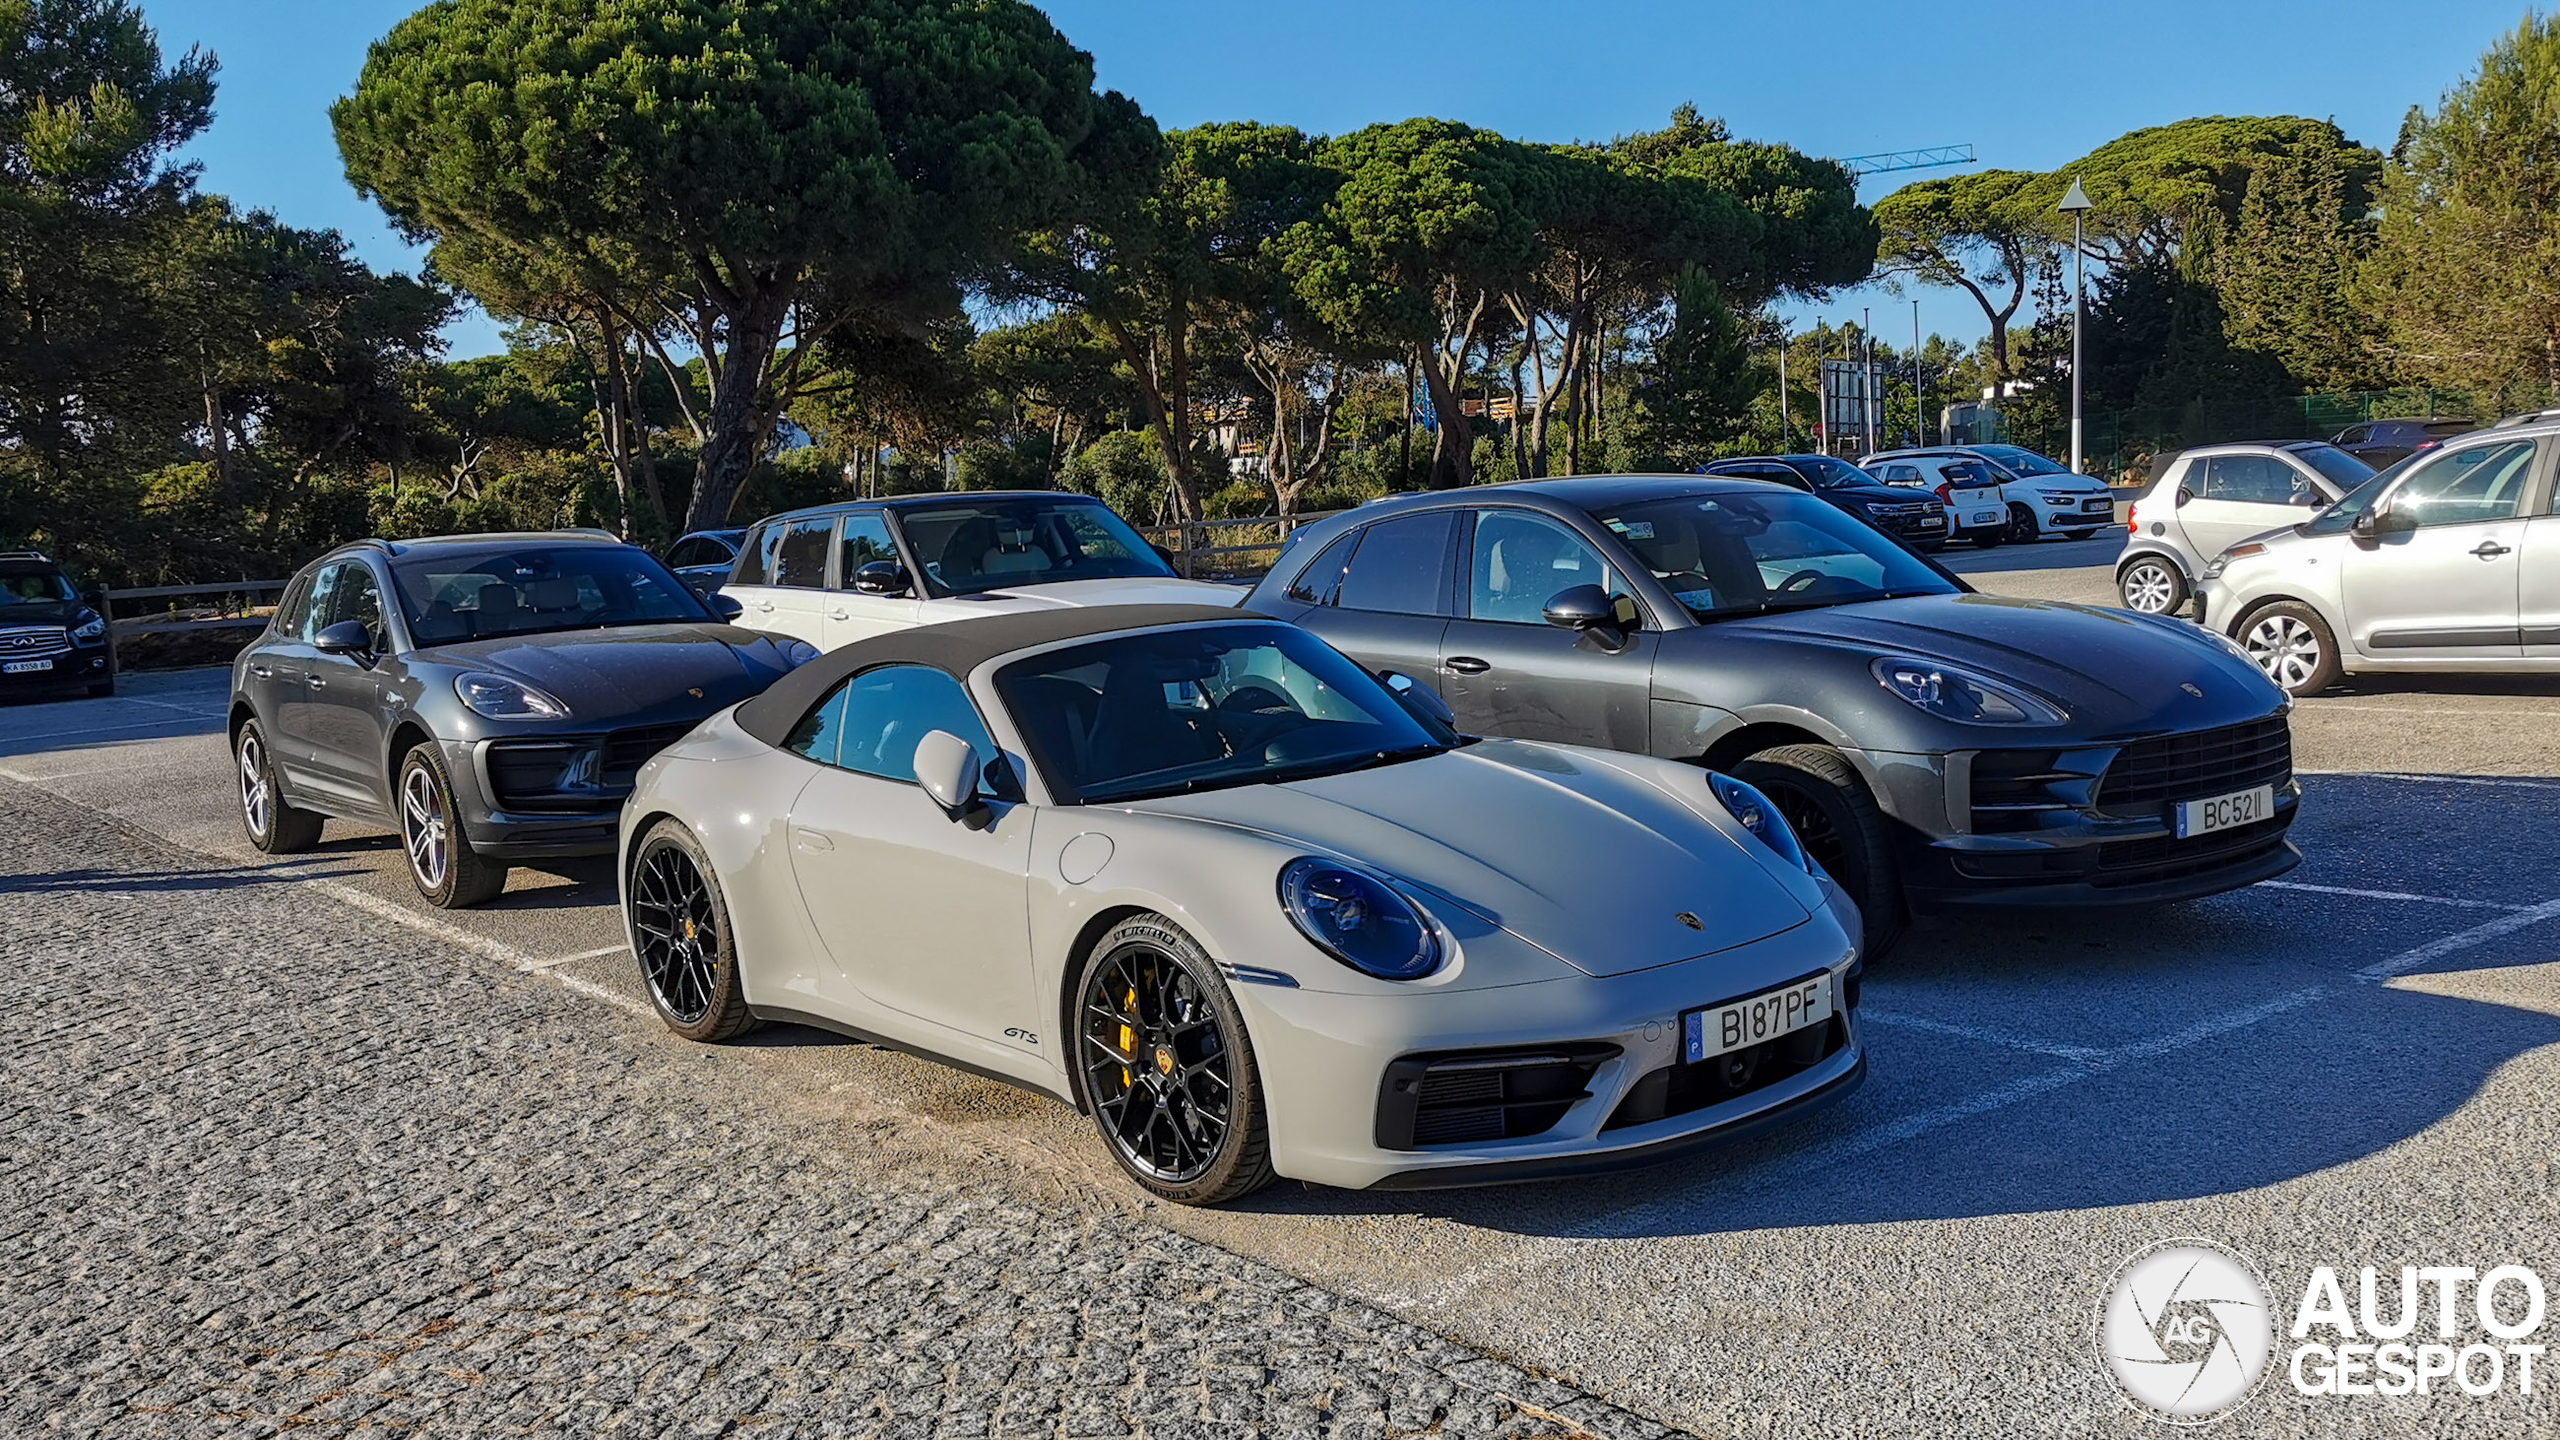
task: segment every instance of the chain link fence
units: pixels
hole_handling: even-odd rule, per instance
[[[2250,400],[2201,401],[2182,406],[2099,413],[2089,417],[2085,440],[2089,471],[2118,484],[2142,480],[2154,456],[2197,445],[2255,440],[2276,441],[2331,438],[2349,426],[2379,419],[2434,418],[2475,420],[2485,424],[2507,414],[2551,406],[2552,389],[2543,383],[2519,383],[2494,389],[2413,387]]]

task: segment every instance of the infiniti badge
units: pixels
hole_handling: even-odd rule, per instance
[[[2180,688],[2193,697],[2202,698],[2204,693],[2201,688],[2191,682],[2182,682]]]

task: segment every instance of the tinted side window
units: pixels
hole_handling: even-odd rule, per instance
[[[2270,457],[2254,455],[2208,457],[2203,498],[2230,502],[2280,505],[2290,503],[2293,487],[2293,478],[2288,468]]]
[[[891,665],[850,676],[841,689],[843,710],[836,763],[845,769],[912,783],[915,748],[926,734],[940,729],[969,742],[983,764],[999,753],[960,683],[941,671],[914,665]]]
[[[312,585],[306,608],[292,634],[294,638],[308,642],[330,623],[330,616],[335,604],[335,592],[353,566],[343,561],[328,566],[319,573]]]
[[[1331,604],[1360,532],[1353,531],[1335,540],[1301,571],[1285,592],[1287,598],[1304,604]]]
[[[779,525],[767,525],[750,532],[743,545],[731,583],[742,585],[761,585],[773,583],[770,578],[775,572],[777,559],[776,552],[783,531]]]
[[[792,521],[781,526],[773,553],[775,558],[772,575],[765,583],[786,588],[820,588],[825,584],[828,546],[835,524],[832,516]]]
[[[303,635],[316,579],[316,575],[306,574],[296,580],[280,603],[273,621],[273,629],[278,636],[289,638],[299,638]]]
[[[668,554],[666,563],[672,568],[697,567],[717,563],[721,555],[715,543],[703,538],[692,538],[678,542]]]
[[[384,621],[379,584],[369,568],[360,562],[350,562],[337,568],[343,572],[336,585],[326,612],[315,629],[350,620],[362,623],[368,631],[372,648],[378,653],[388,650],[388,635]]]
[[[839,758],[839,744],[847,687],[841,685],[796,724],[786,738],[785,748],[821,763],[835,765]]]
[[[1543,625],[1545,605],[1555,594],[1578,585],[1593,584],[1616,594],[1613,576],[1595,550],[1581,537],[1546,517],[1523,511],[1497,509],[1480,512],[1476,523],[1467,614],[1473,619]]]
[[[2342,432],[2333,443],[2343,446],[2364,444],[2372,434],[2372,427],[2364,426],[2353,426]]]
[[[1336,604],[1342,608],[1416,615],[1446,614],[1449,548],[1455,512],[1444,511],[1384,521],[1365,530],[1343,576]]]
[[[843,522],[839,584],[849,588],[853,576],[864,564],[884,560],[896,563],[899,558],[884,517],[876,512],[846,516]]]

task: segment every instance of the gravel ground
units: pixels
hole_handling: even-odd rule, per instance
[[[1116,1436],[1658,1435],[1659,1427],[1012,1166],[919,1150],[913,1124],[887,1112],[815,1114],[730,1054],[645,1037],[612,1010],[252,871],[173,852],[86,809],[0,779],[1,998],[18,1033],[0,1066],[0,1369],[0,1435],[398,1434]]]

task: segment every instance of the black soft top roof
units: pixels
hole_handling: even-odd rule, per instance
[[[1258,614],[1217,606],[1133,604],[1020,612],[915,627],[856,642],[809,661],[736,710],[739,727],[768,744],[780,747],[799,720],[840,681],[855,673],[888,664],[921,664],[961,679],[985,661],[1017,651],[1092,636],[1167,625],[1238,620],[1278,623]]]

